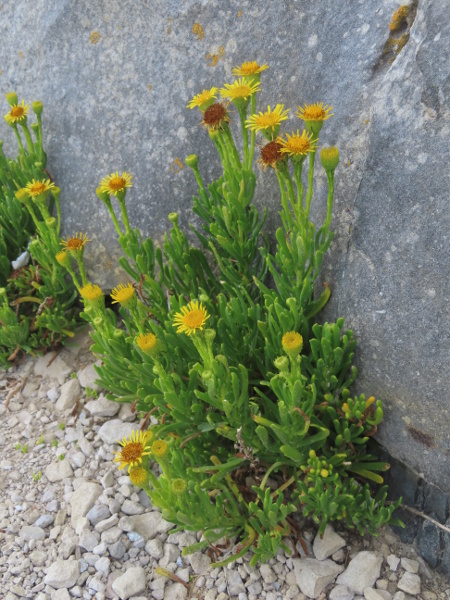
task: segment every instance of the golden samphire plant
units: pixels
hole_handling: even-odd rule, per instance
[[[78,256],[82,286],[76,281],[85,306],[84,317],[92,324],[93,351],[104,363],[98,370],[100,381],[114,401],[134,403],[143,414],[152,415],[155,425],[123,441],[115,460],[161,509],[164,517],[180,528],[203,532],[203,541],[183,550],[187,554],[227,537],[238,541],[218,566],[253,551],[252,565],[275,555],[279,547],[290,551],[290,538],[300,534],[291,514],[298,510],[316,521],[322,534],[328,521],[343,520],[349,527],[373,533],[384,523],[393,523],[392,513],[398,504],[386,505],[385,485],[373,495],[367,481],[382,484],[380,473],[389,467],[367,454],[365,445],[383,418],[382,401],[350,396],[349,387],[357,375],[352,363],[355,345],[352,332],[343,330],[343,319],[320,325],[314,320],[331,295],[328,285],[317,299],[313,287],[330,242],[335,170],[339,161],[338,149],[324,147],[319,154],[328,182],[325,221],[318,227],[310,220],[316,158],[322,126],[332,115],[332,107],[318,103],[297,107],[298,129],[282,136],[279,131],[289,112],[281,103],[257,113],[256,100],[266,66],[249,61],[234,70],[237,80],[220,88],[204,89],[187,106],[199,110],[207,133],[218,152],[224,170],[220,178],[205,186],[194,154],[185,159],[199,186],[192,208],[202,223],[195,231],[201,248],[192,247],[180,228],[177,213],[170,213],[171,230],[160,249],[129,224],[125,199],[132,186],[132,175],[116,172],[102,180],[96,194],[104,202],[115,225],[124,254],[119,261],[131,279],[112,290],[111,298],[118,305],[123,327],[112,310],[106,308],[102,289],[85,279],[81,249]],[[267,211],[261,216],[252,202],[256,180],[253,168],[256,134],[265,139],[258,163],[279,181],[281,226],[276,232],[276,250],[273,254],[261,232]],[[244,152],[239,154],[230,125],[238,114]],[[155,460],[161,468],[159,477],[150,469]]]

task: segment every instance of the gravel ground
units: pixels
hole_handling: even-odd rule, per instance
[[[223,600],[234,598],[241,600],[271,600],[315,598],[337,600],[407,600],[413,598],[427,600],[450,600],[450,585],[443,576],[431,571],[412,546],[403,545],[388,527],[376,538],[364,539],[344,529],[335,532],[330,526],[320,541],[313,525],[305,523],[303,534],[309,549],[308,558],[298,543],[298,558],[290,557],[280,550],[276,558],[257,568],[250,567],[250,554],[225,568],[211,568],[208,553],[198,553],[182,558],[181,550],[201,537],[191,532],[171,533],[172,527],[151,504],[146,494],[133,486],[127,476],[112,462],[118,447],[115,442],[140,426],[129,406],[110,402],[98,390],[98,398],[88,397],[96,386],[88,335],[84,329],[63,350],[35,359],[29,357],[20,365],[0,374],[0,599],[32,598],[38,600],[69,600],[73,598],[123,600],[182,600],[186,599]],[[155,572],[156,565],[167,569],[174,578],[163,577]]]

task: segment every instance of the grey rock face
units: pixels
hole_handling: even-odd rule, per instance
[[[387,27],[397,3],[381,0],[373,11],[366,2],[357,10],[346,0],[335,0],[331,17],[326,0],[304,5],[298,2],[272,3],[255,0],[239,15],[232,1],[200,3],[193,1],[140,3],[138,12],[130,0],[103,5],[86,1],[55,3],[49,10],[41,4],[18,0],[5,13],[0,52],[3,89],[16,90],[29,101],[39,97],[45,104],[44,121],[49,171],[61,189],[64,235],[84,230],[93,241],[86,250],[90,279],[108,288],[125,278],[117,268],[119,251],[114,228],[95,190],[102,177],[118,169],[133,172],[135,184],[129,195],[130,220],[159,243],[168,224],[167,213],[177,210],[184,228],[193,218],[189,208],[197,186],[191,173],[180,165],[185,156],[196,151],[205,180],[218,173],[218,162],[207,134],[199,126],[199,113],[184,108],[193,95],[207,87],[232,81],[231,68],[247,59],[270,63],[270,70],[263,73],[263,89],[258,99],[258,111],[278,101],[293,109],[304,102],[324,101],[333,104],[335,117],[326,122],[320,141],[338,145],[341,149],[333,227],[337,236],[324,266],[323,280],[331,284],[334,293],[324,317],[330,319],[344,315],[358,338],[359,390],[386,400],[385,422],[376,436],[392,453],[449,493],[450,473],[445,467],[449,436],[446,420],[447,379],[443,375],[449,362],[449,284],[448,137],[449,59],[447,6],[440,0],[425,0],[410,15],[404,47],[385,53],[395,37]],[[266,231],[272,235],[279,222],[277,185],[272,173],[258,173],[257,205],[270,207]],[[318,179],[313,206],[314,216],[324,215],[325,177]],[[13,136],[4,122],[0,131],[7,153],[15,154]],[[300,126],[292,112],[284,130],[290,132]],[[61,381],[60,364],[57,358],[50,368]],[[195,36],[191,29],[197,19],[204,35]],[[39,23],[39,28],[29,28],[29,19]],[[50,355],[38,360],[47,365]]]

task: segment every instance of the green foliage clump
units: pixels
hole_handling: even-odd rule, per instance
[[[4,118],[15,134],[20,152],[16,160],[5,158],[0,141],[0,365],[7,368],[21,351],[33,354],[57,346],[66,336],[72,336],[77,323],[74,305],[77,300],[77,294],[71,281],[66,278],[66,271],[58,262],[55,256],[60,249],[59,231],[60,227],[59,189],[53,183],[45,170],[47,159],[43,146],[42,114],[43,107],[41,102],[35,102],[31,105],[38,121],[28,126],[29,106],[18,102],[17,93],[6,94],[11,109]],[[57,219],[50,214],[56,204]]]
[[[146,490],[165,518],[183,529],[203,531],[203,540],[183,552],[194,552],[225,537],[239,536],[241,542],[221,565],[253,550],[252,564],[274,557],[279,547],[289,550],[288,538],[298,531],[291,515],[298,510],[318,523],[320,534],[329,521],[342,521],[361,532],[375,533],[383,523],[393,523],[392,513],[398,504],[387,505],[385,485],[373,495],[369,483],[383,483],[380,473],[389,467],[366,453],[366,444],[383,418],[382,402],[363,396],[352,398],[349,389],[357,374],[352,362],[356,345],[351,331],[344,330],[344,321],[320,324],[315,319],[331,295],[329,286],[316,298],[315,285],[324,256],[334,236],[330,230],[334,190],[334,174],[340,158],[337,148],[324,148],[320,156],[328,184],[326,216],[319,227],[310,218],[314,192],[315,159],[320,131],[332,108],[316,103],[299,108],[297,115],[305,124],[305,132],[279,137],[280,126],[288,112],[282,104],[257,114],[256,103],[262,69],[255,63],[246,63],[240,68],[248,74],[220,91],[223,97],[232,99],[241,124],[243,152],[240,156],[230,127],[231,115],[226,104],[216,102],[217,87],[196,96],[189,106],[199,108],[210,137],[220,156],[224,172],[218,179],[205,186],[194,154],[187,158],[199,187],[192,210],[201,218],[200,230],[193,227],[202,249],[191,247],[175,213],[168,215],[172,226],[160,248],[130,225],[126,207],[126,191],[132,186],[130,174],[117,172],[104,179],[96,192],[112,216],[124,254],[120,262],[132,281],[115,287],[110,297],[118,304],[123,328],[112,309],[106,309],[102,289],[88,281],[79,289],[85,305],[83,316],[92,324],[93,352],[103,360],[97,374],[112,400],[134,403],[139,411],[157,421],[149,430],[124,441],[115,461],[128,468],[132,482]],[[252,168],[257,131],[267,138],[259,162],[279,180],[281,226],[276,232],[276,249],[272,253],[261,232],[266,214],[260,215],[252,202],[257,180]],[[162,474],[155,476],[148,459],[158,462]],[[114,210],[118,201],[121,223]]]

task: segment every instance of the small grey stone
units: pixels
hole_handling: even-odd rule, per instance
[[[258,581],[254,581],[254,582],[250,584],[247,588],[248,592],[254,596],[259,597],[262,591],[262,584]]]
[[[373,587],[380,574],[381,567],[383,560],[382,555],[376,552],[362,551],[355,555],[344,572],[338,578],[336,583],[346,585],[354,592],[362,595],[366,587]]]
[[[71,600],[70,594],[66,588],[62,588],[57,590],[56,590],[51,593],[51,600]]]
[[[329,600],[353,600],[354,594],[346,585],[338,585],[333,588],[329,594]]]
[[[94,450],[93,446],[85,437],[81,437],[78,441],[78,445],[80,449],[86,457],[90,457],[94,454]]]
[[[76,452],[70,458],[74,467],[79,468],[83,467],[86,461],[86,457],[84,453],[82,452]]]
[[[392,554],[388,555],[386,560],[388,564],[391,571],[397,571],[398,566],[400,562],[400,558]]]
[[[30,559],[34,566],[39,567],[44,565],[46,561],[47,557],[47,554],[42,551],[36,550],[32,552],[31,552],[29,556]]]
[[[409,572],[405,572],[401,578],[398,583],[398,589],[408,594],[415,595],[420,594],[421,584],[420,577],[413,573]]]
[[[110,559],[106,557],[101,557],[95,562],[94,566],[96,570],[101,572],[106,576],[108,575],[110,568]]]
[[[122,512],[126,514],[127,515],[139,515],[143,513],[144,512],[144,508],[137,502],[135,502],[129,499],[125,499],[121,507]]]
[[[77,379],[70,379],[62,385],[60,389],[60,395],[57,401],[55,406],[57,410],[62,411],[68,410],[73,408],[80,397],[81,393],[81,389],[79,383]]]
[[[375,589],[367,586],[364,590],[364,596],[366,600],[392,600],[392,595],[386,590],[379,589]]]
[[[200,552],[196,552],[187,556],[190,563],[192,569],[196,575],[209,572],[208,571],[211,563],[211,559],[207,555]]]
[[[323,590],[329,583],[333,582],[337,575],[343,571],[343,567],[328,559],[321,561],[311,558],[305,558],[303,559],[294,559],[293,562],[298,586],[302,592],[311,598],[316,598],[321,594]]]
[[[118,595],[121,600],[126,600],[131,597],[139,594],[145,591],[146,587],[146,577],[144,569],[141,567],[132,567],[127,569],[124,574],[116,579],[112,584],[113,591]]]
[[[95,526],[96,531],[100,532],[101,533],[107,530],[116,525],[119,521],[119,519],[117,515],[113,515],[108,518],[97,523]],[[119,528],[123,530],[122,526]]]
[[[148,541],[145,546],[145,551],[153,558],[158,560],[162,557],[164,553],[163,544],[159,538],[155,538]]]
[[[42,515],[35,521],[34,526],[37,527],[45,528],[52,524],[56,518],[52,515],[45,514],[43,515]]]
[[[107,548],[106,544],[102,540],[92,551],[93,553],[99,556],[104,556],[102,555],[106,554]]]
[[[346,542],[343,538],[336,533],[331,525],[327,525],[322,537],[322,539],[318,533],[313,544],[313,550],[315,558],[319,560],[324,560],[340,549],[345,546]]]
[[[80,533],[79,538],[78,545],[88,551],[92,551],[99,543],[99,534],[85,529]]]
[[[87,514],[94,505],[97,499],[102,492],[101,486],[92,482],[84,482],[73,494],[70,500],[72,510],[71,519],[73,525],[76,524],[76,521],[79,516],[86,516]]]
[[[119,560],[123,557],[126,551],[126,546],[120,541],[119,541],[107,547],[112,558]]]
[[[245,587],[241,576],[237,570],[231,569],[233,570],[227,570],[226,577],[229,591],[231,596],[236,596],[241,593],[245,592]]]
[[[70,463],[67,458],[54,463],[48,465],[45,470],[45,475],[49,481],[51,483],[63,480],[64,479],[73,477],[73,471]]]
[[[116,526],[112,526],[114,527],[109,528],[101,534],[101,538],[103,543],[109,544],[113,544],[117,542],[120,538],[122,534],[122,530]]]
[[[401,566],[407,571],[414,574],[417,574],[419,570],[419,562],[405,557],[402,557],[401,562]]]
[[[46,536],[45,532],[42,528],[34,526],[23,526],[20,531],[20,535],[25,541],[36,540],[44,540]]]
[[[129,438],[133,430],[139,429],[136,424],[122,422],[120,419],[112,419],[103,424],[98,431],[98,435],[104,443],[109,445],[118,444],[118,442],[123,440],[124,437]]]
[[[57,560],[56,562],[52,563],[44,579],[44,583],[56,589],[65,588],[69,588],[75,585],[76,582],[80,573],[79,565],[77,561],[71,560]]]
[[[93,365],[101,366],[101,360],[97,360],[94,364],[89,364],[81,369],[77,372],[78,381],[83,388],[89,387],[94,390],[99,390],[99,387],[96,383],[96,381],[99,377]]]
[[[179,583],[174,583],[165,587],[164,594],[164,600],[186,600],[188,597],[188,590],[183,584]]]
[[[260,568],[260,572],[262,577],[263,578],[265,583],[270,584],[276,581],[277,577],[269,565],[265,564],[262,564]]]
[[[121,406],[118,402],[114,402],[109,400],[102,394],[100,394],[97,400],[91,400],[85,404],[84,408],[90,412],[93,416],[100,417],[111,417],[116,415],[119,411]]]
[[[114,476],[112,471],[108,471],[101,479],[100,481],[102,485],[105,489],[113,486],[115,481]]]
[[[49,379],[56,379],[60,385],[63,385],[66,379],[71,373],[71,369],[56,352],[50,352],[45,355],[37,358],[34,364],[34,374]]]
[[[95,504],[88,512],[86,515],[87,518],[94,527],[99,523],[103,521],[108,519],[111,515],[109,509],[106,505],[102,504]]]
[[[164,543],[164,551],[163,556],[160,560],[159,565],[164,568],[165,568],[171,563],[175,562],[180,555],[180,549],[174,544],[168,543]]]

